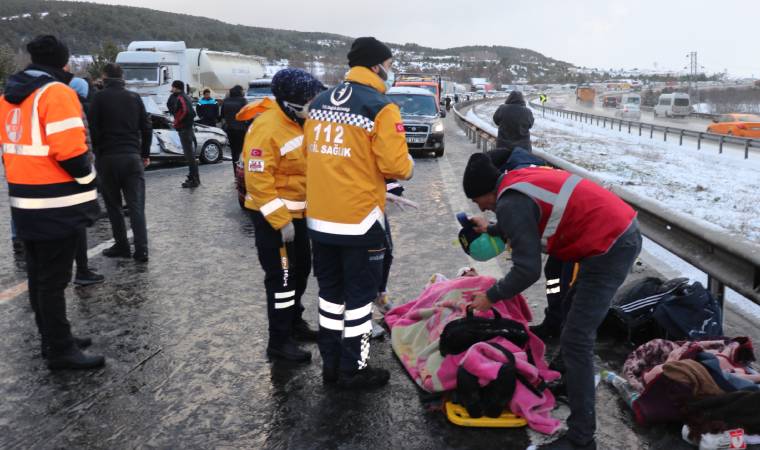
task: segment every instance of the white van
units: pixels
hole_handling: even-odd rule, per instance
[[[640,108],[641,102],[641,96],[637,94],[622,94],[620,101],[616,106],[615,116],[619,118],[639,120],[641,116],[641,112]]]
[[[654,108],[654,116],[663,115],[667,117],[685,117],[689,115],[691,111],[689,94],[683,93],[673,93],[671,94],[662,94]]]

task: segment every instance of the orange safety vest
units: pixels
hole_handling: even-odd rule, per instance
[[[0,97],[0,141],[13,218],[19,238],[27,240],[47,240],[61,238],[71,235],[76,230],[90,224],[98,210],[96,200],[95,173],[88,154],[81,105],[75,92],[65,84],[51,80],[33,92],[18,104],[11,103],[5,97]]]

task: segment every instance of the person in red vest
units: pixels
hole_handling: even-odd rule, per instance
[[[571,412],[568,422],[568,432],[559,440],[538,448],[545,449],[595,449],[595,390],[593,355],[597,329],[608,312],[612,298],[629,273],[641,249],[642,240],[635,211],[617,196],[597,184],[566,171],[539,167],[529,167],[501,173],[484,153],[471,155],[464,173],[463,184],[465,194],[477,204],[482,211],[495,211],[498,222],[491,224],[483,217],[470,218],[479,232],[501,237],[511,245],[513,268],[488,290],[474,295],[472,306],[481,311],[488,310],[494,301],[510,298],[522,292],[540,279],[543,252],[560,260],[580,263],[574,300],[568,312],[560,340],[561,353],[566,367],[565,379]]]

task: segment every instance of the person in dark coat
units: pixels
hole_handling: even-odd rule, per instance
[[[89,124],[98,173],[101,178],[101,187],[116,244],[103,251],[103,255],[109,257],[132,257],[139,262],[148,262],[148,244],[145,214],[145,186],[144,169],[150,162],[150,149],[153,137],[151,122],[139,94],[126,90],[121,67],[115,64],[107,64],[104,69],[104,89],[95,94],[90,105]],[[126,231],[122,208],[122,193],[129,209],[130,222],[134,237],[135,254],[132,254]]]
[[[208,89],[204,89],[202,98],[198,102],[196,108],[196,112],[199,119],[198,122],[205,125],[216,127],[219,119],[219,105],[216,99],[211,97],[211,91]]]
[[[232,153],[232,159],[233,167],[238,161],[240,157],[246,132],[250,122],[242,122],[235,119],[237,114],[247,103],[242,86],[236,85],[229,92],[222,105],[222,110],[223,128],[227,135],[229,140]]]
[[[534,118],[532,112],[526,105],[523,95],[520,91],[512,91],[508,97],[505,103],[498,108],[493,117],[493,122],[498,126],[497,147],[500,148],[512,149],[520,147],[532,152],[530,137],[530,130],[534,123]]]

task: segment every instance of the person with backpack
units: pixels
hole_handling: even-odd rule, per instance
[[[195,154],[196,140],[194,132],[194,123],[195,113],[192,106],[192,100],[185,92],[185,83],[179,80],[175,80],[172,84],[172,93],[167,102],[167,107],[169,111],[174,117],[173,125],[178,134],[189,169],[187,180],[181,184],[183,188],[195,188],[201,185],[199,176],[198,163]]]
[[[513,268],[487,291],[474,294],[472,304],[475,309],[483,311],[491,308],[493,301],[512,297],[522,292],[541,278],[542,251],[560,260],[580,263],[573,301],[567,314],[560,339],[560,346],[566,369],[565,378],[571,414],[568,420],[568,432],[559,440],[538,448],[543,449],[595,449],[596,419],[595,415],[594,346],[597,329],[607,315],[613,297],[629,273],[641,249],[642,240],[635,211],[617,196],[592,182],[566,171],[537,167],[526,167],[502,173],[494,165],[488,155],[477,153],[471,156],[466,166],[463,181],[464,193],[484,211],[495,211],[498,223],[492,225],[483,217],[471,217],[476,231],[500,237],[511,244]]]

